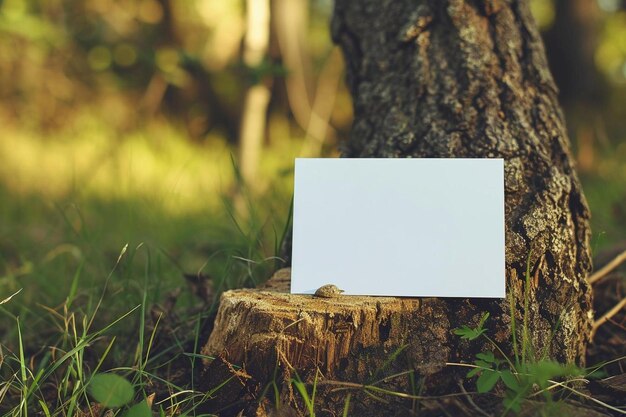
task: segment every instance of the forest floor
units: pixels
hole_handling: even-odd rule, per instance
[[[161,415],[202,415],[207,398],[220,398],[220,388],[208,393],[198,386],[203,368],[200,350],[208,336],[221,292],[229,288],[254,287],[265,280],[280,263],[274,258],[285,228],[291,196],[293,158],[298,152],[299,142],[291,140],[275,143],[265,151],[256,193],[238,184],[230,145],[216,138],[202,144],[186,142],[175,129],[159,127],[117,139],[100,127],[68,139],[44,141],[29,133],[12,132],[19,139],[0,146],[0,262],[0,415],[82,416],[110,414],[134,416]],[[626,415],[626,310],[622,310],[600,327],[588,351],[587,366],[603,371],[576,387],[577,395],[555,386],[551,399],[559,406],[574,401],[580,410],[607,415]],[[599,266],[626,248],[625,155],[609,151],[601,157],[604,168],[582,175],[584,186],[594,216],[592,246]],[[439,401],[412,402],[413,415],[502,415],[503,390]],[[594,286],[596,318],[601,316],[626,297],[626,266],[622,266]],[[529,405],[536,399],[543,407],[525,409],[528,415],[554,415],[542,395],[529,397]],[[101,388],[118,399],[105,407]],[[126,384],[100,378],[103,374],[119,376]],[[304,403],[312,386],[300,393]],[[468,378],[466,386],[471,387],[474,379]]]

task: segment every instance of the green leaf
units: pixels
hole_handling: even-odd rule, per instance
[[[520,386],[519,382],[516,377],[514,376],[510,370],[505,370],[501,372],[501,378],[506,386],[510,389],[516,392],[520,390]]]
[[[463,339],[471,340],[475,340],[477,338],[487,330],[485,329],[481,329],[477,328],[475,329],[469,328],[466,324],[461,327],[453,330],[454,334],[458,335],[459,336]]]
[[[88,391],[95,400],[106,407],[115,408],[128,404],[134,398],[134,389],[131,383],[125,379],[114,374],[106,373],[94,375],[89,382]]]
[[[456,335],[463,337],[461,338],[466,338],[466,335],[473,331],[466,325],[461,326],[461,327],[453,329],[453,333]]]
[[[467,377],[472,377],[476,375],[481,372],[482,369],[480,368],[473,368],[467,373]]]
[[[474,364],[481,368],[492,368],[492,363],[490,363],[480,360],[476,360]]]
[[[478,328],[482,329],[483,326],[486,321],[489,317],[489,312],[485,312],[483,316],[481,318],[478,325]]]
[[[476,383],[477,387],[479,393],[485,393],[491,391],[498,381],[500,377],[500,373],[496,371],[490,370],[483,370]]]
[[[131,407],[124,415],[124,417],[152,417],[151,409],[150,408],[145,400],[144,400],[139,403]]]
[[[461,339],[474,340],[487,331],[482,327],[490,315],[487,311],[481,318],[477,327],[472,329],[466,325],[460,327],[453,330],[454,334],[461,336]]]
[[[489,363],[493,363],[496,362],[495,356],[494,356],[493,352],[481,352],[477,354],[476,353],[476,357],[483,360],[484,361]]]

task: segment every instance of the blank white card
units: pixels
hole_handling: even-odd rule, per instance
[[[323,284],[335,284],[344,290],[346,295],[504,298],[505,288],[504,172],[502,159],[296,159],[293,222],[292,293],[312,294]]]

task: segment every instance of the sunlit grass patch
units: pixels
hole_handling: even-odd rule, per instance
[[[44,301],[59,302],[61,290],[79,265],[84,264],[85,275],[95,280],[91,285],[101,281],[120,249],[127,243],[132,247],[143,244],[163,257],[167,275],[179,276],[182,269],[195,272],[209,270],[228,253],[236,249],[241,258],[249,257],[251,251],[240,248],[253,245],[267,256],[273,255],[274,229],[280,230],[286,221],[291,193],[291,167],[299,145],[288,138],[274,143],[262,156],[256,195],[245,194],[245,198],[253,199],[252,212],[247,218],[233,219],[241,214],[231,212],[236,188],[233,147],[221,138],[208,136],[203,143],[194,143],[176,128],[159,121],[121,137],[92,118],[86,118],[82,125],[48,137],[41,133],[6,129],[0,142],[0,196],[4,203],[0,208],[0,282],[2,292],[15,290],[21,286],[33,289],[22,294],[28,301],[37,290]]]
[[[0,201],[0,299],[23,289],[0,308],[0,347],[6,360],[0,371],[3,411],[31,410],[53,415],[66,412],[69,408],[85,410],[90,400],[85,387],[94,371],[116,369],[138,386],[137,402],[151,394],[149,387],[158,382],[174,361],[193,367],[194,357],[202,343],[204,319],[214,311],[220,291],[235,287],[251,286],[266,278],[274,265],[274,256],[289,212],[293,159],[300,145],[288,138],[275,142],[264,152],[255,191],[236,182],[233,147],[218,137],[209,137],[202,143],[193,143],[174,127],[155,124],[119,137],[97,124],[49,137],[26,131],[4,131],[0,146]],[[165,384],[173,397],[170,408],[196,402],[191,375],[187,375],[184,387]],[[184,274],[205,278],[208,292],[203,299]],[[238,201],[249,209],[242,214],[235,209]],[[108,325],[133,310],[118,326]],[[108,329],[102,335],[94,329]]]
[[[2,180],[11,191],[18,194],[31,193],[57,198],[74,194],[105,199],[142,198],[151,200],[171,212],[183,212],[216,205],[219,201],[219,193],[226,189],[233,180],[230,158],[232,148],[220,138],[210,138],[204,145],[189,142],[181,133],[166,125],[156,124],[144,130],[132,132],[122,137],[118,137],[104,127],[99,129],[95,127],[72,135],[72,132],[64,133],[64,137],[44,137],[22,132],[5,132],[5,139],[0,142],[0,154],[5,162],[0,169]]]
[[[0,180],[13,192],[19,194],[34,193],[55,198],[75,194],[103,199],[138,198],[152,199],[166,210],[177,213],[217,207],[220,203],[220,194],[229,191],[234,181],[232,158],[236,153],[236,148],[218,136],[209,136],[201,143],[192,142],[180,131],[166,123],[156,122],[142,130],[134,131],[120,137],[104,126],[88,124],[89,128],[78,132],[69,131],[49,137],[44,137],[40,134],[21,131],[5,131],[0,142],[0,155],[4,161],[0,169]],[[289,172],[300,146],[299,142],[287,138],[275,142],[265,150],[260,161],[259,189],[264,190],[282,172]]]

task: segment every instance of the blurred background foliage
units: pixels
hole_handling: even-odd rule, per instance
[[[294,156],[334,156],[349,133],[352,118],[350,97],[343,82],[343,60],[328,34],[332,0],[0,0],[0,296],[22,287],[35,288],[23,294],[25,304],[40,290],[51,298],[46,303],[58,302],[52,283],[70,279],[87,258],[93,276],[106,277],[125,242],[138,249],[144,243],[164,258],[164,275],[180,277],[180,272],[206,272],[227,286],[250,285],[265,277],[275,263],[267,261],[279,245],[289,209]],[[626,3],[622,0],[531,0],[531,7],[545,39],[549,61],[558,84],[576,157],[593,213],[594,249],[621,242],[626,234]],[[240,270],[240,279],[228,282],[234,268]],[[239,266],[226,262],[239,259]]]

